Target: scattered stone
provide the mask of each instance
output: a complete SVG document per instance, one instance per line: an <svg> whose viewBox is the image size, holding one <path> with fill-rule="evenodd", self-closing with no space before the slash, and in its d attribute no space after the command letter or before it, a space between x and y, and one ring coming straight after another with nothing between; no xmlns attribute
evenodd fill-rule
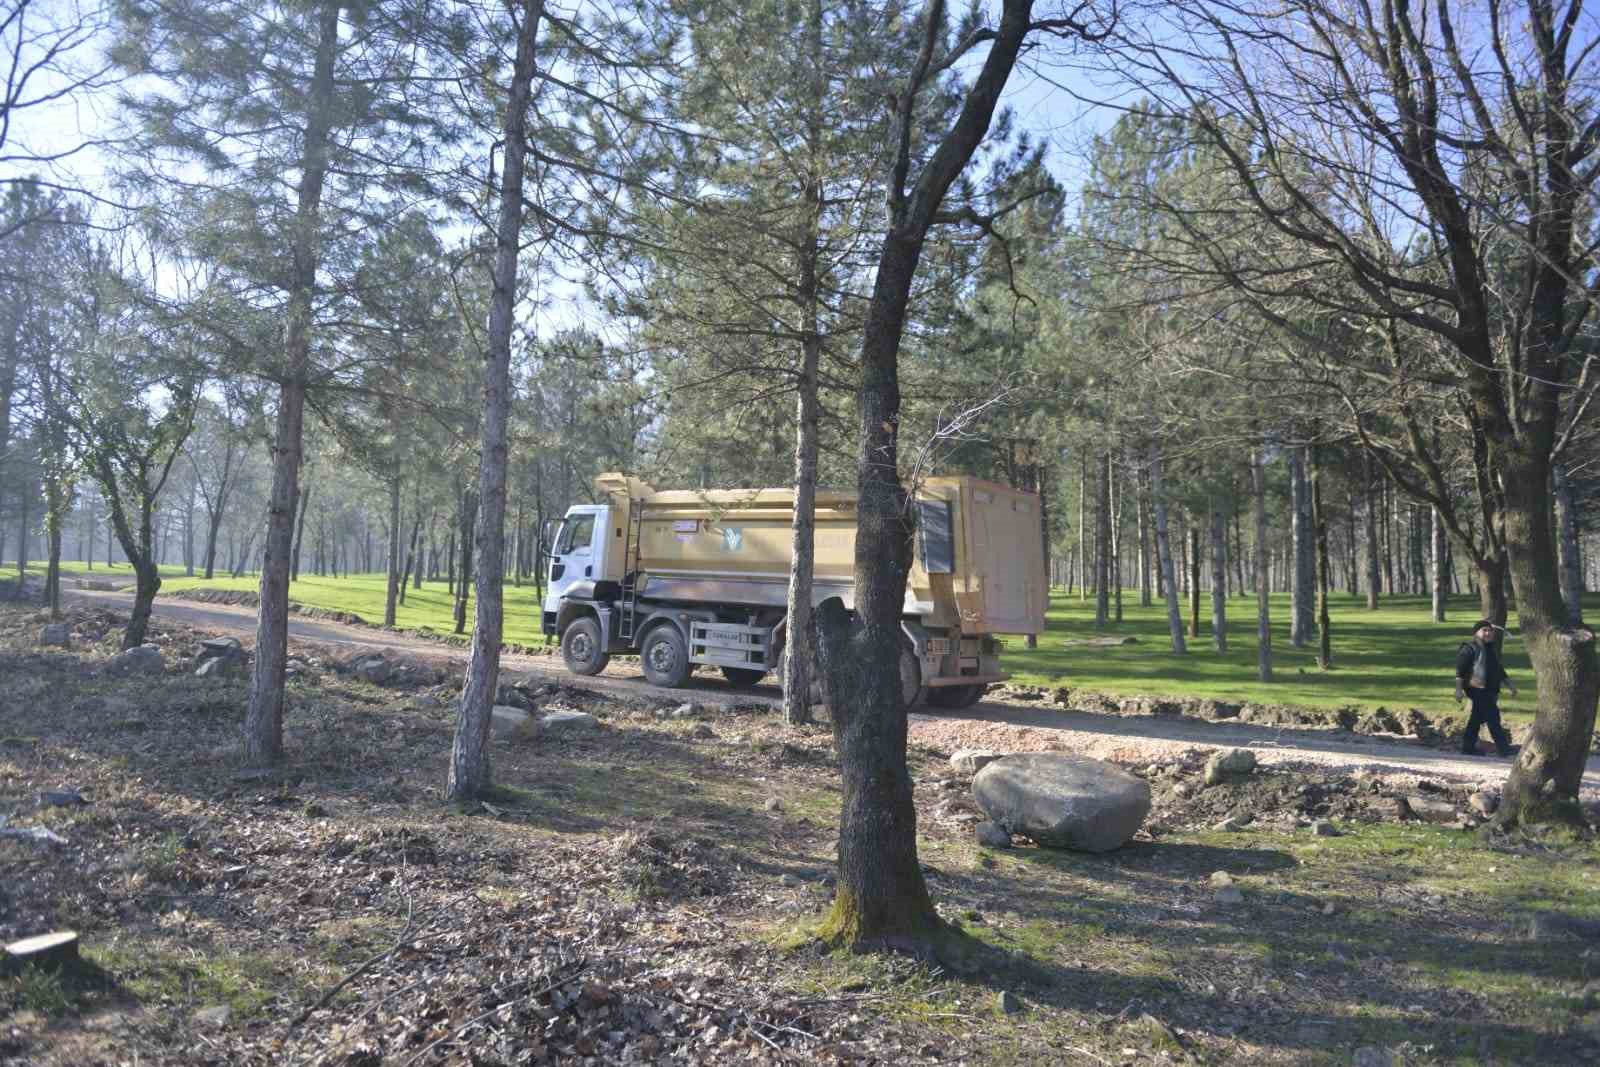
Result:
<svg viewBox="0 0 1600 1067"><path fill-rule="evenodd" d="M1248 816L1235 815L1227 817L1214 825L1213 830L1223 832L1238 832L1244 830L1253 820Z"/></svg>
<svg viewBox="0 0 1600 1067"><path fill-rule="evenodd" d="M971 790L979 806L993 821L1011 833L1024 835L1042 846L1104 852L1122 846L1140 829L1153 804L1148 783L1110 763L1066 754L1030 753L1003 757L985 766L976 776Z"/></svg>
<svg viewBox="0 0 1600 1067"><path fill-rule="evenodd" d="M1499 806L1500 799L1497 794L1487 791L1479 791L1470 795L1468 799L1469 806L1479 815L1487 818L1495 813Z"/></svg>
<svg viewBox="0 0 1600 1067"><path fill-rule="evenodd" d="M1230 886L1235 884L1231 875L1224 871L1220 870L1213 872L1209 877L1210 884L1216 887Z"/></svg>
<svg viewBox="0 0 1600 1067"><path fill-rule="evenodd" d="M698 710L696 705L692 703L684 703L671 711L671 717L678 719L686 719L694 717Z"/></svg>
<svg viewBox="0 0 1600 1067"><path fill-rule="evenodd" d="M548 712L537 719L538 730L541 734L560 735L595 732L601 727L599 721L595 716L575 710L559 709Z"/></svg>
<svg viewBox="0 0 1600 1067"><path fill-rule="evenodd" d="M943 779L938 779L936 783L938 788L942 790L956 790L961 788L962 784L960 780L953 778L947 778Z"/></svg>
<svg viewBox="0 0 1600 1067"><path fill-rule="evenodd" d="M1324 837L1331 837L1340 836L1339 832L1332 822L1325 820L1314 820L1311 825L1312 832L1315 836Z"/></svg>
<svg viewBox="0 0 1600 1067"><path fill-rule="evenodd" d="M1406 809L1413 817L1428 822L1442 824L1454 824L1460 817L1453 803L1443 800L1438 800L1414 794L1402 798Z"/></svg>
<svg viewBox="0 0 1600 1067"><path fill-rule="evenodd" d="M360 680L376 685L381 685L388 680L394 669L394 664L381 652L360 652L351 660L347 662L349 672Z"/></svg>
<svg viewBox="0 0 1600 1067"><path fill-rule="evenodd" d="M1009 991L1003 990L997 996L997 1005L1001 1013L1008 1015L1020 1013L1025 1009L1021 999Z"/></svg>
<svg viewBox="0 0 1600 1067"><path fill-rule="evenodd" d="M1232 778L1246 776L1253 772L1257 765L1256 755L1250 749L1236 748L1214 754L1205 765L1204 780L1207 785L1216 785Z"/></svg>
<svg viewBox="0 0 1600 1067"><path fill-rule="evenodd" d="M498 706L506 706L520 709L526 711L533 711L534 703L527 695L514 685L502 681L498 685L494 703Z"/></svg>
<svg viewBox="0 0 1600 1067"><path fill-rule="evenodd" d="M716 740L718 736L712 727L704 723L698 723L689 734L690 738L705 740Z"/></svg>
<svg viewBox="0 0 1600 1067"><path fill-rule="evenodd" d="M492 737L503 739L521 738L529 736L536 731L532 714L525 710L507 705L497 705L491 708L490 732Z"/></svg>
<svg viewBox="0 0 1600 1067"><path fill-rule="evenodd" d="M802 884L802 880L794 874L786 873L780 876L779 881L780 885L787 888L797 888Z"/></svg>
<svg viewBox="0 0 1600 1067"><path fill-rule="evenodd" d="M54 623L45 626L41 629L38 639L38 644L42 646L48 646L69 647L71 643L71 629L66 623Z"/></svg>
<svg viewBox="0 0 1600 1067"><path fill-rule="evenodd" d="M768 798L764 804L764 810L771 812L781 812L783 809L783 803L779 797L774 796Z"/></svg>
<svg viewBox="0 0 1600 1067"><path fill-rule="evenodd" d="M1354 1067L1396 1067L1396 1058L1388 1049L1371 1046L1364 1046L1355 1051L1352 1063Z"/></svg>
<svg viewBox="0 0 1600 1067"><path fill-rule="evenodd" d="M1217 888L1213 896L1216 903L1227 906L1233 906L1243 903L1244 895L1238 887L1232 884Z"/></svg>
<svg viewBox="0 0 1600 1067"><path fill-rule="evenodd" d="M975 832L977 842L981 847L1002 849L1011 848L1013 843L1011 835L1003 826L991 821L978 822Z"/></svg>
<svg viewBox="0 0 1600 1067"><path fill-rule="evenodd" d="M5 946L4 960L5 970L9 973L20 972L24 967L33 966L54 970L78 961L78 935L75 931L65 930L35 936L12 942Z"/></svg>
<svg viewBox="0 0 1600 1067"><path fill-rule="evenodd" d="M203 659L193 673L198 677L222 677L231 672L235 666L242 662L242 657L219 657Z"/></svg>
<svg viewBox="0 0 1600 1067"><path fill-rule="evenodd" d="M221 1028L227 1026L231 1018L231 1007L227 1005L217 1005L197 1010L192 1017L196 1025L211 1028Z"/></svg>
<svg viewBox="0 0 1600 1067"><path fill-rule="evenodd" d="M105 669L106 673L113 676L146 675L161 673L166 666L160 648L154 645L147 644L122 651L108 662Z"/></svg>
<svg viewBox="0 0 1600 1067"><path fill-rule="evenodd" d="M949 760L950 767L958 773L965 775L974 775L984 767L1002 757L1000 753L984 749L962 749L954 753Z"/></svg>

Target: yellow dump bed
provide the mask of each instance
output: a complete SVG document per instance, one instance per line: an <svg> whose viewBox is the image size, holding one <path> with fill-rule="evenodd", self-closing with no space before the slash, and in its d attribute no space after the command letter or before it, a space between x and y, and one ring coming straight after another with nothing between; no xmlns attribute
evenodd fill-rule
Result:
<svg viewBox="0 0 1600 1067"><path fill-rule="evenodd" d="M608 554L608 578L620 582L626 565L649 577L661 596L708 600L735 597L739 603L782 605L786 591L791 557L794 491L790 488L658 491L638 479L608 473L595 480L597 489L610 499L617 518L609 532L618 550ZM966 476L927 479L916 494L917 549L908 583L906 612L932 624L956 627L964 634L1039 633L1043 626L1046 592L1039 499L1034 494ZM852 604L857 494L823 490L816 494L814 579L818 601L835 594ZM631 540L637 551L621 551Z"/></svg>

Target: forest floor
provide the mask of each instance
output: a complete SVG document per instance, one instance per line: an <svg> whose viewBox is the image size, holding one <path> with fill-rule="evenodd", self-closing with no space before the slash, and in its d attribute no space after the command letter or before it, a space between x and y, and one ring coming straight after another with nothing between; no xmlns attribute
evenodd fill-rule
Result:
<svg viewBox="0 0 1600 1067"><path fill-rule="evenodd" d="M582 709L600 720L593 733L495 740L496 798L468 812L441 803L460 658L407 649L406 686L375 686L350 675L351 648L298 639L285 726L288 761L269 773L240 765L245 677L195 678L200 629L158 615L162 673L130 678L108 673L117 642L115 608L82 603L71 610L72 647L40 649L37 613L0 608L0 807L12 829L47 828L64 842L0 839L0 938L70 927L81 934L83 964L62 975L38 971L0 980L0 1061L24 1064L169 1063L427 1064L452 1062L1277 1063L1579 1063L1600 1055L1600 847L1558 834L1505 840L1471 831L1473 782L1423 770L1280 760L1241 780L1201 789L1206 744L1122 761L1151 782L1156 807L1137 839L1109 855L977 847L968 783L948 768L949 747L912 735L920 848L933 896L968 948L949 970L903 959L820 954L803 937L828 903L840 792L827 729L789 730L768 703L724 692L680 694L573 685L538 671L510 679L543 710ZM1239 832L1214 829L1224 815L1249 824Z"/></svg>

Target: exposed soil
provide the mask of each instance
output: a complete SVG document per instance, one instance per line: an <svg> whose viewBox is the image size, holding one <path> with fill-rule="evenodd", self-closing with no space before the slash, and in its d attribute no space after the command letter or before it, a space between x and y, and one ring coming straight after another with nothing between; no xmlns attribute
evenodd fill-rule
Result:
<svg viewBox="0 0 1600 1067"><path fill-rule="evenodd" d="M968 721L917 716L911 750L921 850L934 898L968 947L943 971L903 959L834 957L783 947L820 915L830 896L839 777L827 729L787 730L767 699L708 684L687 694L558 677L531 667L506 679L518 698L543 710L583 709L601 720L594 733L495 740L496 798L467 814L440 804L461 660L421 641L372 670L370 646L294 640L284 766L265 772L238 763L245 676L194 677L205 630L157 617L160 675L109 675L119 636L114 609L83 607L71 613L72 647L39 649L40 615L0 608L0 806L14 828L47 827L67 843L0 839L0 938L71 927L82 935L85 966L54 986L39 974L0 982L0 1061L20 1063L889 1063L1348 1063L1359 1048L1390 1049L1408 1062L1581 1062L1600 1053L1600 947L1571 932L1529 941L1529 918L1551 910L1591 916L1600 857L1592 842L1550 838L1499 842L1431 823L1397 805L1407 796L1439 803L1431 817L1473 823L1467 796L1480 782L1430 770L1460 762L1434 750L1366 739L1337 743L1446 761L1362 770L1347 756L1265 759L1257 772L1205 786L1202 765L1218 745L1189 742L1175 727L1219 738L1264 727L1000 706ZM974 846L972 795L945 758L972 735L995 740L1009 749L1079 737L1133 754L1118 761L1150 781L1156 806L1136 841L1107 856ZM1241 887L1241 904L1213 900L1219 870ZM1180 735L1153 739L1115 733L1149 723ZM75 791L89 803L40 804L41 793ZM1029 726L1033 716L1064 718L1082 730Z"/></svg>

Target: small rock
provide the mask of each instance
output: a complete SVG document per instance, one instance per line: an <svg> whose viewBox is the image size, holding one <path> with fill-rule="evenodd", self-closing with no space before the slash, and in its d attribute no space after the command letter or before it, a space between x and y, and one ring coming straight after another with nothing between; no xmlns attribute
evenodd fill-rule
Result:
<svg viewBox="0 0 1600 1067"><path fill-rule="evenodd" d="M1213 830L1223 832L1238 832L1244 830L1249 824L1251 820L1248 816L1230 816L1213 825Z"/></svg>
<svg viewBox="0 0 1600 1067"><path fill-rule="evenodd" d="M1231 876L1225 871L1218 870L1211 874L1209 880L1214 887L1222 887L1231 886L1235 884Z"/></svg>
<svg viewBox="0 0 1600 1067"><path fill-rule="evenodd" d="M161 651L154 645L146 644L120 652L107 663L105 671L108 675L117 676L159 674L164 670L165 664Z"/></svg>
<svg viewBox="0 0 1600 1067"><path fill-rule="evenodd" d="M974 775L982 768L1002 757L1000 753L985 749L960 749L949 758L949 766L959 774Z"/></svg>
<svg viewBox="0 0 1600 1067"><path fill-rule="evenodd" d="M780 885L787 888L798 888L802 883L801 879L791 873L786 873L780 876L779 881Z"/></svg>
<svg viewBox="0 0 1600 1067"><path fill-rule="evenodd" d="M937 780L937 788L944 790L953 790L960 789L962 785L961 780L951 778Z"/></svg>
<svg viewBox="0 0 1600 1067"><path fill-rule="evenodd" d="M44 626L39 633L38 644L42 646L48 646L69 647L71 642L71 631L66 623L55 623Z"/></svg>
<svg viewBox="0 0 1600 1067"><path fill-rule="evenodd" d="M1354 1067L1395 1067L1396 1061L1394 1055L1387 1049L1371 1046L1364 1046L1355 1051L1352 1063Z"/></svg>
<svg viewBox="0 0 1600 1067"><path fill-rule="evenodd" d="M691 703L684 703L671 711L671 717L678 719L685 719L694 717L698 710L696 705Z"/></svg>
<svg viewBox="0 0 1600 1067"><path fill-rule="evenodd" d="M771 812L781 812L783 809L783 803L779 797L774 796L768 798L764 804L764 810Z"/></svg>
<svg viewBox="0 0 1600 1067"><path fill-rule="evenodd" d="M1411 815L1424 821L1441 824L1453 824L1458 820L1459 815L1454 805L1448 801L1438 800L1414 794L1404 798L1405 805Z"/></svg>
<svg viewBox="0 0 1600 1067"><path fill-rule="evenodd" d="M712 727L704 723L698 723L688 736L696 739L709 740L716 740L718 736Z"/></svg>
<svg viewBox="0 0 1600 1067"><path fill-rule="evenodd" d="M1340 836L1339 832L1332 822L1325 820L1314 820L1311 826L1312 833L1316 836L1325 837L1329 837Z"/></svg>
<svg viewBox="0 0 1600 1067"><path fill-rule="evenodd" d="M1207 762L1205 766L1204 780L1207 785L1215 785L1234 777L1246 776L1253 772L1257 765L1256 755L1249 749L1236 748L1214 754Z"/></svg>
<svg viewBox="0 0 1600 1067"><path fill-rule="evenodd" d="M226 1026L231 1018L231 1007L227 1005L217 1005L197 1010L192 1017L196 1025L212 1028L221 1028Z"/></svg>
<svg viewBox="0 0 1600 1067"><path fill-rule="evenodd" d="M1487 791L1479 791L1470 795L1468 799L1469 806L1479 815L1485 817L1491 816L1498 810L1500 799L1497 794Z"/></svg>
<svg viewBox="0 0 1600 1067"><path fill-rule="evenodd" d="M241 658L222 656L216 656L202 660L194 673L196 677L221 677L227 674L239 663Z"/></svg>
<svg viewBox="0 0 1600 1067"><path fill-rule="evenodd" d="M491 708L490 732L492 737L502 739L520 738L530 736L537 731L532 714L522 709L506 705L497 705Z"/></svg>
<svg viewBox="0 0 1600 1067"><path fill-rule="evenodd" d="M537 721L540 734L560 735L595 732L600 728L599 720L594 716L587 713L573 710L560 709L549 712L539 717Z"/></svg>
<svg viewBox="0 0 1600 1067"><path fill-rule="evenodd" d="M1218 888L1213 895L1217 904L1231 906L1243 903L1244 899L1243 893L1237 886L1229 885Z"/></svg>
<svg viewBox="0 0 1600 1067"><path fill-rule="evenodd" d="M997 996L997 1005L1001 1013L1008 1015L1020 1013L1024 1008L1022 1001L1015 995L1009 991L1002 990Z"/></svg>
<svg viewBox="0 0 1600 1067"><path fill-rule="evenodd" d="M993 821L986 821L978 823L975 832L977 842L981 847L1003 849L1012 847L1012 838L1009 832L1003 827Z"/></svg>

